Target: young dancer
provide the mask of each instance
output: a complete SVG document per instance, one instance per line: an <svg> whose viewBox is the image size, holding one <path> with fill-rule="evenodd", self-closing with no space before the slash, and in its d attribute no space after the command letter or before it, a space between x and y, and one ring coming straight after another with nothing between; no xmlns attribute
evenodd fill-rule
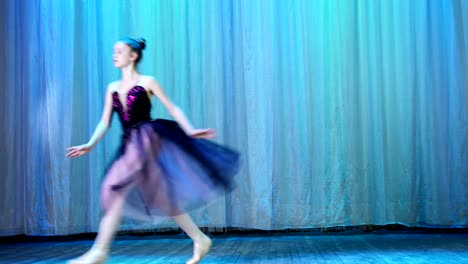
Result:
<svg viewBox="0 0 468 264"><path fill-rule="evenodd" d="M91 264L104 263L108 257L110 245L124 212L129 217L151 219L158 216L170 216L177 224L194 242L193 257L186 262L190 264L199 263L211 248L212 242L197 226L186 212L203 205L224 192L232 189L233 179L239 168L239 156L237 152L207 140L215 136L213 129L194 129L182 111L166 96L161 87L153 77L140 74L136 67L141 60L146 44L144 39L125 38L114 44L113 64L122 71L121 80L110 83L105 96L104 107L101 120L88 143L78 146L70 147L66 156L75 158L90 152L106 133L110 125L113 112L118 114L123 130L122 143L115 158L107 170L101 193L101 201L105 214L100 223L98 234L92 248L79 258L69 261L70 264ZM151 99L153 95L164 105L175 121L160 119L153 120L150 116Z"/></svg>

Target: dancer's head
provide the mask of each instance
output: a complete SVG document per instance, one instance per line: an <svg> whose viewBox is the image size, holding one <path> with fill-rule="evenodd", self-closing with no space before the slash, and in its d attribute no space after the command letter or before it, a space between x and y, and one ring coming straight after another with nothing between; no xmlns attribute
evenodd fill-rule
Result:
<svg viewBox="0 0 468 264"><path fill-rule="evenodd" d="M113 60L116 68L122 68L133 64L136 67L138 63L142 60L143 56L142 51L146 48L146 43L145 39L141 38L137 39L129 38L125 38L115 43L114 48Z"/></svg>

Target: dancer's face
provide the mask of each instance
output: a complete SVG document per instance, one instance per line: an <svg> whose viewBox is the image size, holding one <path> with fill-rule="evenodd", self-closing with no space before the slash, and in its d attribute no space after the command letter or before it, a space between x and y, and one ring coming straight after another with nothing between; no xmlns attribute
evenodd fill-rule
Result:
<svg viewBox="0 0 468 264"><path fill-rule="evenodd" d="M138 56L134 51L132 51L131 47L124 43L119 41L114 46L113 60L115 68L122 68L134 63Z"/></svg>

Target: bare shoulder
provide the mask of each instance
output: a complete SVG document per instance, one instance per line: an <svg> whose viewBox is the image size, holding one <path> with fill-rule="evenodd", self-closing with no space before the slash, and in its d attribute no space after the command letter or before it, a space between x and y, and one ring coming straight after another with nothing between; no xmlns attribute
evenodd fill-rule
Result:
<svg viewBox="0 0 468 264"><path fill-rule="evenodd" d="M149 90L154 93L156 90L160 89L160 85L157 80L153 76L147 75L143 75L141 78L142 85L148 90Z"/></svg>
<svg viewBox="0 0 468 264"><path fill-rule="evenodd" d="M157 84L158 84L158 82L155 77L148 75L142 75L141 78L141 82L144 84L151 84L149 85L154 84L152 85Z"/></svg>
<svg viewBox="0 0 468 264"><path fill-rule="evenodd" d="M118 90L118 86L120 82L121 81L114 81L110 83L109 83L107 87L107 92L113 92Z"/></svg>

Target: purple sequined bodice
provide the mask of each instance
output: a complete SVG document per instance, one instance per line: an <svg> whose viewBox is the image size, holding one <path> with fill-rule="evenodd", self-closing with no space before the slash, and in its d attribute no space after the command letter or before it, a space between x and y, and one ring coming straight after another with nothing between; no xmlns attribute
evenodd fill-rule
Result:
<svg viewBox="0 0 468 264"><path fill-rule="evenodd" d="M151 120L150 113L151 107L151 103L148 97L147 92L142 86L136 86L130 89L126 97L126 106L124 108L120 100L118 92L116 91L113 92L113 108L118 114L123 128L125 129L130 127L138 123Z"/></svg>

